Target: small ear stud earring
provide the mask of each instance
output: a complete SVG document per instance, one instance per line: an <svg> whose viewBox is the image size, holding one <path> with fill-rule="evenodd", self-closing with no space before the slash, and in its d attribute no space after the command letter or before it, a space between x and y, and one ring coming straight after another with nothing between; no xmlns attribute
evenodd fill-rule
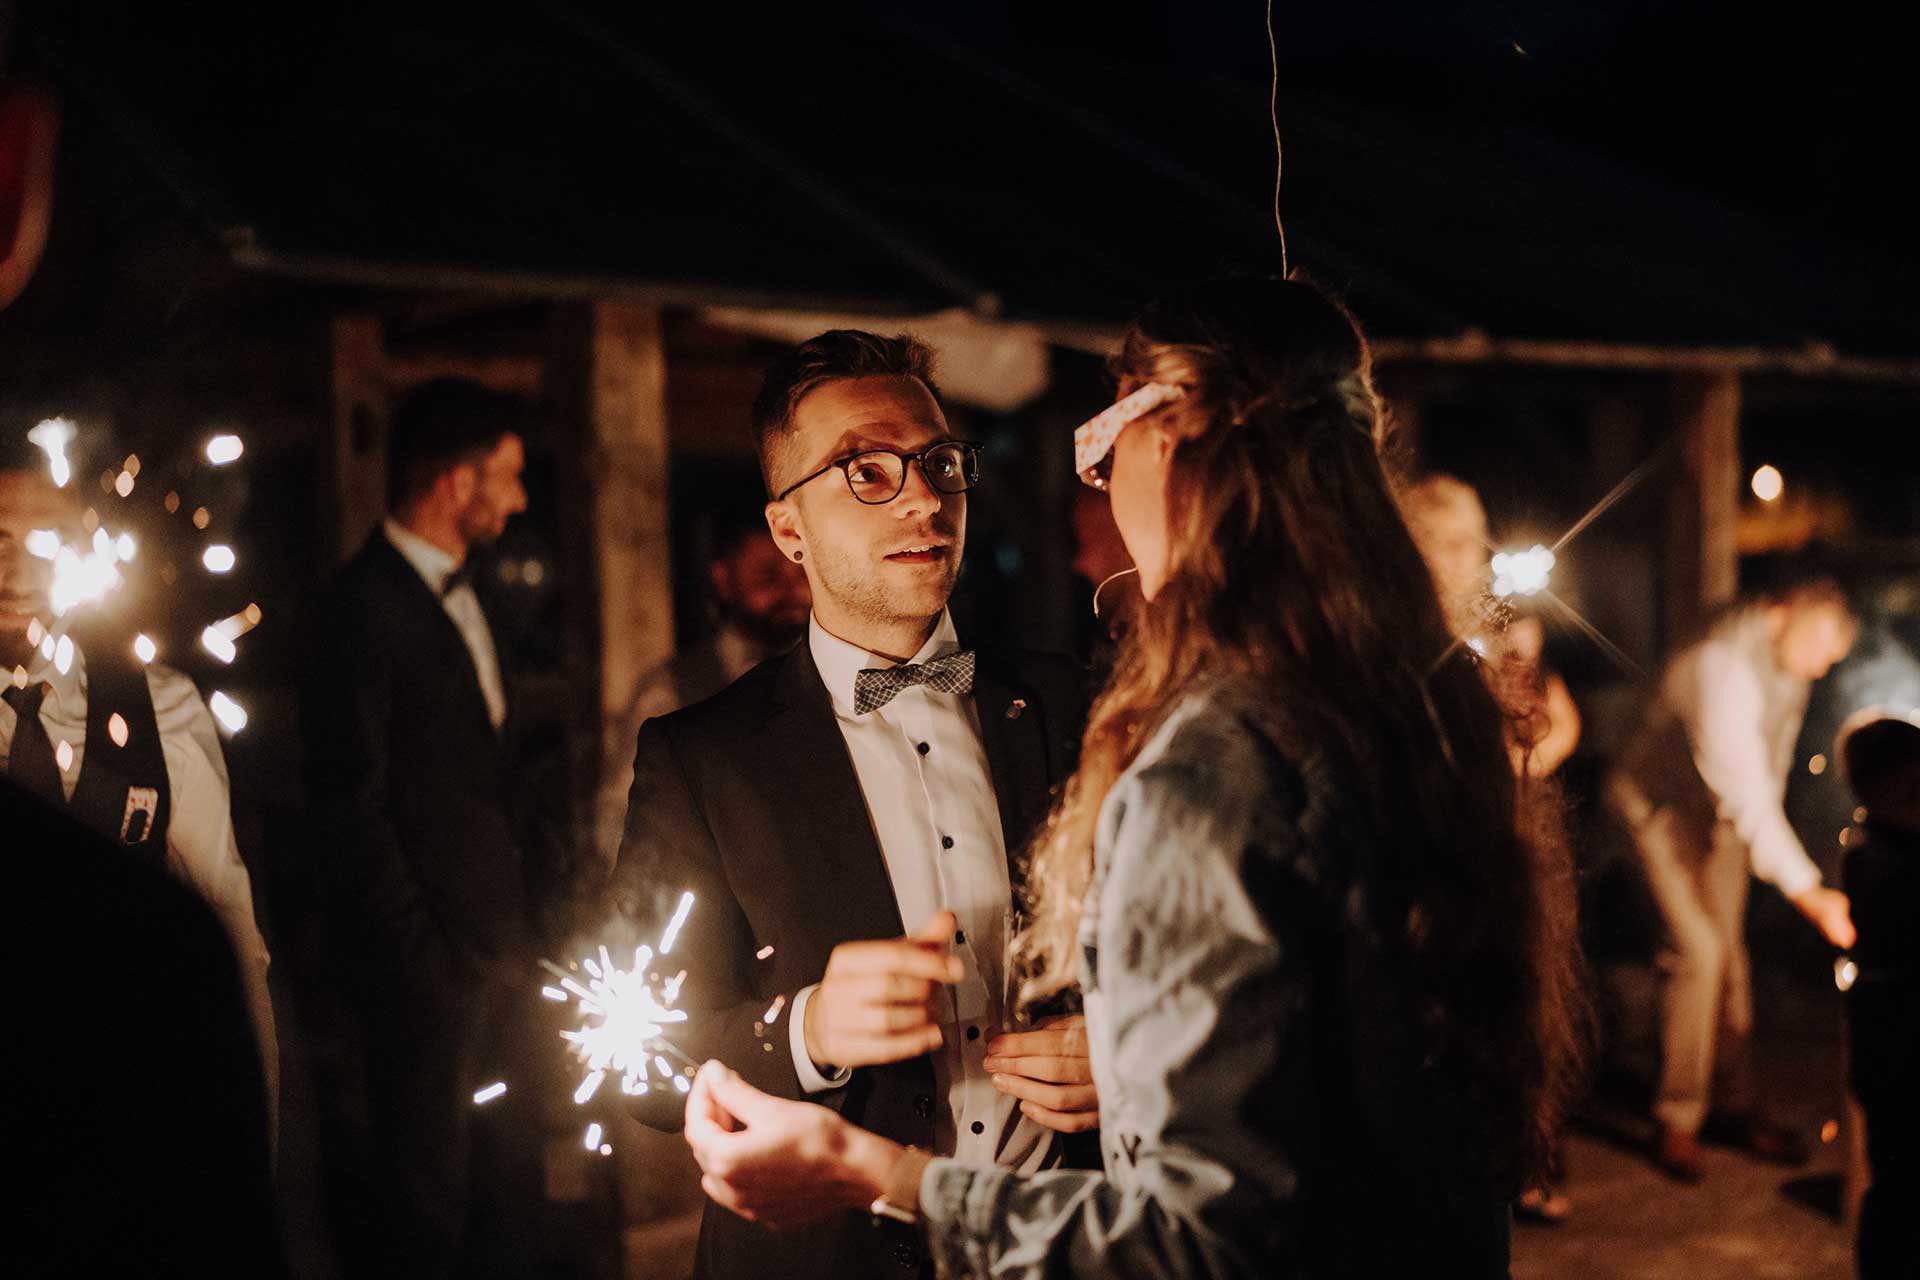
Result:
<svg viewBox="0 0 1920 1280"><path fill-rule="evenodd" d="M795 551L793 554L794 561L798 562L803 559L803 551Z"/></svg>

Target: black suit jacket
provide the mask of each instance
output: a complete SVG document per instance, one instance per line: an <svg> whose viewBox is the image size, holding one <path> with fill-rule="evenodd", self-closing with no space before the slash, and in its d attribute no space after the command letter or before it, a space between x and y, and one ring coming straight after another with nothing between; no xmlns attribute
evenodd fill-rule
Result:
<svg viewBox="0 0 1920 1280"><path fill-rule="evenodd" d="M376 532L333 583L322 609L302 712L308 800L317 855L326 862L333 917L348 930L346 943L373 993L401 980L409 992L439 992L456 1001L463 986L488 973L523 980L528 936L524 863L511 810L507 739L493 728L471 656L440 600L382 532Z"/></svg>
<svg viewBox="0 0 1920 1280"><path fill-rule="evenodd" d="M719 1058L770 1094L804 1097L792 1060L786 1018L763 1022L771 1003L821 979L832 949L845 941L894 938L919 921L903 923L855 769L809 647L805 643L753 670L713 699L644 725L639 734L625 835L616 876L617 905L650 942L685 889L698 897L673 953L688 970L679 1004L693 1013L680 1039L695 1059ZM1083 675L1067 658L979 651L974 699L1010 856L1015 862L1072 766L1085 713ZM748 1277L835 1280L915 1275L926 1260L914 1231L854 1214L797 1233L775 1236L709 1203L700 1241L699 1273L720 1280ZM922 1059L855 1071L849 1085L814 1098L873 1132L927 1149L934 1142L935 1080L930 1061ZM677 1130L683 1117L680 1096L657 1090L635 1102L635 1114L654 1127ZM762 962L755 953L771 943L774 953Z"/></svg>

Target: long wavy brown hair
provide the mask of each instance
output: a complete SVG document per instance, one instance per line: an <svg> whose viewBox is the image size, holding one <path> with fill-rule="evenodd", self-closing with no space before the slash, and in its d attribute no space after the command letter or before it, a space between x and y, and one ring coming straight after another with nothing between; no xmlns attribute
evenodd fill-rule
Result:
<svg viewBox="0 0 1920 1280"><path fill-rule="evenodd" d="M1207 283L1150 305L1132 325L1113 367L1123 392L1145 381L1178 381L1189 393L1154 416L1177 437L1167 485L1169 572L1161 591L1133 614L1085 733L1080 763L1034 847L1028 883L1031 923L1016 943L1027 998L1035 1000L1073 985L1074 940L1093 867L1095 822L1108 792L1160 720L1186 693L1224 678L1249 679L1268 692L1268 717L1283 748L1312 754L1372 828L1351 878L1366 887L1375 929L1397 960L1429 1050L1464 1070L1491 1105L1516 1177L1539 1169L1578 1057L1574 898L1564 847L1530 816L1508 762L1501 712L1471 651L1454 641L1429 572L1398 511L1382 459L1384 421L1363 336L1343 306L1301 280L1238 278Z"/></svg>

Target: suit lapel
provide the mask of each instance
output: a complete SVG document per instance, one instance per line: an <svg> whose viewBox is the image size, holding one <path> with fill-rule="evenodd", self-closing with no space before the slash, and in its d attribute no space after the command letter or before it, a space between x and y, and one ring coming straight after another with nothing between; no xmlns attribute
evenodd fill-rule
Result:
<svg viewBox="0 0 1920 1280"><path fill-rule="evenodd" d="M766 767L780 775L774 785L784 794L779 808L787 820L784 836L796 860L818 870L798 880L800 918L827 924L837 937L868 938L901 936L905 932L890 877L849 750L834 717L832 702L804 640L783 661L767 726Z"/></svg>
<svg viewBox="0 0 1920 1280"><path fill-rule="evenodd" d="M462 673L461 688L470 692L469 709L477 713L482 724L497 738L472 654L452 617L448 615L440 599L412 565L381 531L373 534L387 572L418 610L437 643L442 661L456 665Z"/></svg>
<svg viewBox="0 0 1920 1280"><path fill-rule="evenodd" d="M1001 658L983 651L978 656L973 697L997 800L1012 881L1017 888L1021 882L1021 863L1025 845L1047 802L1050 785L1042 712L1035 698Z"/></svg>

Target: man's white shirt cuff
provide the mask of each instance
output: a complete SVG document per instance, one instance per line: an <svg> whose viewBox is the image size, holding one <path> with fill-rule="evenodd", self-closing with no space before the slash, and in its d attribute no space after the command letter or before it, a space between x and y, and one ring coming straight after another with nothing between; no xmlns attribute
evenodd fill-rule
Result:
<svg viewBox="0 0 1920 1280"><path fill-rule="evenodd" d="M825 1092L844 1086L851 1079L851 1068L837 1068L833 1076L824 1075L812 1061L805 1045L804 1023L807 1005L817 986L813 984L803 988L795 995L789 1017L789 1038L792 1058L802 1090L810 1094Z"/></svg>

